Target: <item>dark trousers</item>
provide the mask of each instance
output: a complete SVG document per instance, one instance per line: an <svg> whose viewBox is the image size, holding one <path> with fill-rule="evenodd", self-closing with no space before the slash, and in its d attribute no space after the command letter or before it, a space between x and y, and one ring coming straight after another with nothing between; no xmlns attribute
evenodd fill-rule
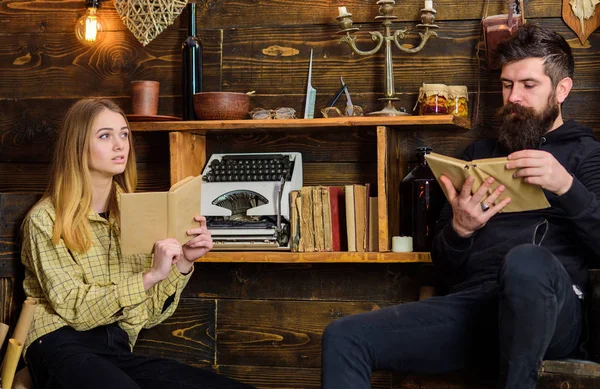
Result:
<svg viewBox="0 0 600 389"><path fill-rule="evenodd" d="M413 302L340 318L329 325L323 335L322 366L322 389L369 389L372 370L387 370L406 373L437 374L490 363L499 367L498 388L534 389L542 359L564 358L577 348L582 328L582 304L573 289L571 279L558 259L546 249L532 245L522 245L511 250L505 258L496 282L490 282L442 297L434 297L418 302Z"/></svg>
<svg viewBox="0 0 600 389"><path fill-rule="evenodd" d="M183 364L173 360L140 356L133 354L130 350L127 334L115 324L86 331L77 331L69 327L63 327L34 341L27 350L26 359L36 389L64 388L117 389L168 389L216 388L223 389L251 389L254 388L213 372Z"/></svg>

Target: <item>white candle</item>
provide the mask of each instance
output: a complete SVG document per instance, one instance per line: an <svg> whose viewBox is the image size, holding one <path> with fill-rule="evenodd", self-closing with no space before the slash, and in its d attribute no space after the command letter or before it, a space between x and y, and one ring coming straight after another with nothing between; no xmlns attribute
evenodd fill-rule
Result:
<svg viewBox="0 0 600 389"><path fill-rule="evenodd" d="M346 8L347 7L341 6L343 7L338 7L339 16L344 16L348 14Z"/></svg>
<svg viewBox="0 0 600 389"><path fill-rule="evenodd" d="M433 0L425 0L424 5L425 3L425 9L429 10L433 9Z"/></svg>
<svg viewBox="0 0 600 389"><path fill-rule="evenodd" d="M393 236L392 239L392 251L395 252L412 252L413 250L413 242L412 237L408 236Z"/></svg>

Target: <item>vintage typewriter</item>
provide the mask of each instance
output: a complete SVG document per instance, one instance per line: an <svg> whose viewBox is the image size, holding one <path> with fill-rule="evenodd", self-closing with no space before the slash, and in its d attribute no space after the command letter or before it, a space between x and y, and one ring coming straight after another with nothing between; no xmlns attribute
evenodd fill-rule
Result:
<svg viewBox="0 0 600 389"><path fill-rule="evenodd" d="M284 152L280 153L258 153L212 154L202 172L202 214L207 218L207 226L213 237L213 250L289 250L290 229L289 222L289 194L291 190L299 190L303 184L302 157L299 152Z"/></svg>

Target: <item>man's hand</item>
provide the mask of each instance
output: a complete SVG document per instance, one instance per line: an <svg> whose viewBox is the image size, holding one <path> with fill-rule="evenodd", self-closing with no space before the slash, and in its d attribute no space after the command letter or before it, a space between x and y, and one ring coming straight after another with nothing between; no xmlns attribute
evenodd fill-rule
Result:
<svg viewBox="0 0 600 389"><path fill-rule="evenodd" d="M537 150L523 150L512 153L508 157L509 162L505 165L507 169L519 169L514 173L514 177L523 177L524 182L531 184L537 185L559 196L567 192L572 186L573 178L561 164L556 159L553 155L545 151Z"/></svg>
<svg viewBox="0 0 600 389"><path fill-rule="evenodd" d="M143 281L145 290L147 290L157 283L167 278L173 263L178 263L183 255L182 247L176 239L172 238L157 241L154 245L153 252L153 263L151 268L143 274Z"/></svg>
<svg viewBox="0 0 600 389"><path fill-rule="evenodd" d="M510 198L506 198L498 204L494 204L498 197L506 188L502 185L498 186L483 202L482 200L495 180L491 176L482 184L474 194L471 195L474 181L474 177L468 177L463 185L460 193L457 192L450 179L442 175L440 178L448 196L448 199L453 211L453 215L452 226L458 235L464 238L470 237L475 231L483 227L489 219L500 211L510 203Z"/></svg>
<svg viewBox="0 0 600 389"><path fill-rule="evenodd" d="M207 228L206 218L202 216L196 216L194 220L199 222L199 227L187 231L187 235L194 237L183 245L183 258L186 259L177 265L181 273L188 273L191 269L195 260L203 256L212 249L213 245L212 237Z"/></svg>

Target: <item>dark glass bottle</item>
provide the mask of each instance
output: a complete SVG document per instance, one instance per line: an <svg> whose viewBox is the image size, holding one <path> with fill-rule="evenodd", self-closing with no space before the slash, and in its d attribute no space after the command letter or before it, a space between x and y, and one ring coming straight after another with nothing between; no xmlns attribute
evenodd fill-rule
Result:
<svg viewBox="0 0 600 389"><path fill-rule="evenodd" d="M203 49L201 41L196 36L196 22L195 3L187 3L188 17L188 36L182 45L182 88L183 120L195 120L196 116L194 112L194 94L202 91L202 63Z"/></svg>
<svg viewBox="0 0 600 389"><path fill-rule="evenodd" d="M418 165L405 176L400 185L400 232L402 236L413 236L413 251L430 251L435 224L444 203L444 194L434 175L426 162L425 155L434 149L427 147L419 147L417 151Z"/></svg>

